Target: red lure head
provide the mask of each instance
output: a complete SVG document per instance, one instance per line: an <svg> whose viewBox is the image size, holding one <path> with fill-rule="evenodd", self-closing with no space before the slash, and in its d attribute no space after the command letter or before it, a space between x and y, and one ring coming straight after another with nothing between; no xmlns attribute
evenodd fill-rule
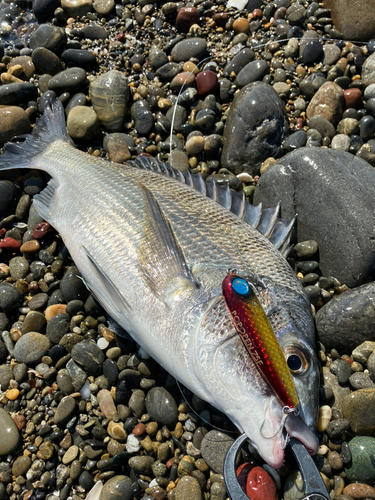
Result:
<svg viewBox="0 0 375 500"><path fill-rule="evenodd" d="M270 387L286 408L294 409L299 403L295 387L285 357L267 317L256 295L254 288L244 279L238 276L233 272L229 272L222 284L222 291L223 297L233 321L235 327L252 359Z"/></svg>

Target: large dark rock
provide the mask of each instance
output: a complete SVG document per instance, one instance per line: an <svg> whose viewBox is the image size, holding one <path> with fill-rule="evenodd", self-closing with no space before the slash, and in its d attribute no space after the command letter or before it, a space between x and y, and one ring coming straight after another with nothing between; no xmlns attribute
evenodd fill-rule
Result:
<svg viewBox="0 0 375 500"><path fill-rule="evenodd" d="M346 152L317 148L301 148L283 157L262 175L255 191L254 204L261 202L265 208L274 206L277 202L281 202L281 218L289 218L298 213L296 228L298 241L315 240L319 247L319 261L322 274L334 276L351 288L375 279L375 236L373 215L375 208L375 171L367 162Z"/></svg>
<svg viewBox="0 0 375 500"><path fill-rule="evenodd" d="M351 354L352 350L365 341L375 341L375 332L374 328L375 316L375 283L372 282L350 290L338 296L320 309L316 315L316 324L319 339L328 350L335 348L341 354Z"/></svg>
<svg viewBox="0 0 375 500"><path fill-rule="evenodd" d="M277 157L281 151L281 144L288 134L288 122L284 104L272 87L261 82L254 82L246 86L236 95L230 108L224 130L224 143L223 152L221 157L222 167L227 168L236 174L245 171L253 175L259 174L260 165L267 157Z"/></svg>
<svg viewBox="0 0 375 500"><path fill-rule="evenodd" d="M30 48L34 50L35 49L40 47L44 47L53 52L57 53L66 42L66 38L65 29L45 24L43 24L36 29L32 34L30 38Z"/></svg>
<svg viewBox="0 0 375 500"><path fill-rule="evenodd" d="M32 0L32 8L37 19L40 22L48 21L52 17L54 12L56 8L61 6L60 0Z"/></svg>

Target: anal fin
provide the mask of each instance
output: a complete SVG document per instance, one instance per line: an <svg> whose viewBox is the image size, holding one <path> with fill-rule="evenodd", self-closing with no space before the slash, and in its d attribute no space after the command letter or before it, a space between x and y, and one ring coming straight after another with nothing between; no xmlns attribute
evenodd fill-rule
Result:
<svg viewBox="0 0 375 500"><path fill-rule="evenodd" d="M84 280L87 287L93 294L106 311L115 319L121 317L124 313L128 315L131 313L132 309L130 305L104 271L100 265L86 247L82 245L82 247L86 254L91 264L91 267L93 278L88 284L86 280Z"/></svg>

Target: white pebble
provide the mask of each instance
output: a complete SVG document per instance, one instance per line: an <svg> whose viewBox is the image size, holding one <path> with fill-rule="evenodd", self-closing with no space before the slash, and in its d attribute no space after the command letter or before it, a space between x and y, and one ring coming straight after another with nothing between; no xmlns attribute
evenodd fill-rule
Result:
<svg viewBox="0 0 375 500"><path fill-rule="evenodd" d="M126 443L126 449L128 453L138 452L141 448L141 446L140 441L143 439L140 437L136 436L133 434L129 434Z"/></svg>
<svg viewBox="0 0 375 500"><path fill-rule="evenodd" d="M226 7L229 9L231 7L238 8L236 9L243 10L248 2L248 0L229 0L227 3Z"/></svg>
<svg viewBox="0 0 375 500"><path fill-rule="evenodd" d="M102 350L106 349L109 345L109 343L104 337L100 337L97 342L97 346Z"/></svg>
<svg viewBox="0 0 375 500"><path fill-rule="evenodd" d="M253 178L250 174L246 172L243 172L239 174L238 173L237 178L242 182L253 182Z"/></svg>
<svg viewBox="0 0 375 500"><path fill-rule="evenodd" d="M138 354L142 359L149 359L150 357L150 355L141 347L139 347Z"/></svg>

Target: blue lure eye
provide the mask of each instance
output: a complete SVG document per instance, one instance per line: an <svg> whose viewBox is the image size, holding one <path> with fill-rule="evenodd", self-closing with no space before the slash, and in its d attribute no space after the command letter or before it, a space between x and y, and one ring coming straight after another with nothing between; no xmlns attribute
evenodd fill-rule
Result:
<svg viewBox="0 0 375 500"><path fill-rule="evenodd" d="M241 295L245 295L249 293L250 289L249 285L244 279L240 278L235 278L232 283L232 287L234 291Z"/></svg>

